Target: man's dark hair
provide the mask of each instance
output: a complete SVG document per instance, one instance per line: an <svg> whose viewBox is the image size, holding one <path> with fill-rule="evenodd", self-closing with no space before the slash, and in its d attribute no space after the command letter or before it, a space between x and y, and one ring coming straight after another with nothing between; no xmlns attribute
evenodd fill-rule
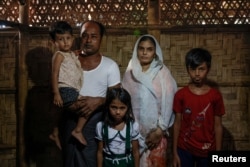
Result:
<svg viewBox="0 0 250 167"><path fill-rule="evenodd" d="M82 27L84 24L89 22L97 24L99 26L101 38L103 37L103 36L106 32L105 26L101 23L93 20L86 20L88 21L83 22L81 26L81 30L82 28ZM80 35L81 37L82 35L82 31Z"/></svg>
<svg viewBox="0 0 250 167"><path fill-rule="evenodd" d="M49 33L53 41L54 39L55 41L56 34L63 34L67 32L69 32L72 36L73 34L73 30L70 24L69 24L65 21L59 21L55 23L51 26Z"/></svg>

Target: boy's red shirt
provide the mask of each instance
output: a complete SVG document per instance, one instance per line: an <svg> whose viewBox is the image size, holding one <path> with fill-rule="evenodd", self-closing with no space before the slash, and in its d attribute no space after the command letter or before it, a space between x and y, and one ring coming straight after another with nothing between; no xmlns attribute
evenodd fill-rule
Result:
<svg viewBox="0 0 250 167"><path fill-rule="evenodd" d="M209 151L215 150L215 143L214 120L214 115L221 116L225 114L225 110L222 96L220 92L216 89L212 88L206 93L202 95L197 95L193 93L189 90L188 85L178 91L175 96L174 101L173 108L176 113L181 113L182 117L180 131L178 141L178 147L188 151L192 154L198 156L203 157L207 157Z"/></svg>

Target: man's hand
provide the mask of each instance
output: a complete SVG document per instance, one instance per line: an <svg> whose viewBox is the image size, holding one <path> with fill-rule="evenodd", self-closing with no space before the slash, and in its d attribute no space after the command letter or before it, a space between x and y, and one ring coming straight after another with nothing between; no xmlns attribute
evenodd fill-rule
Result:
<svg viewBox="0 0 250 167"><path fill-rule="evenodd" d="M105 99L106 98L100 97L94 97L86 96L82 96L74 103L69 107L69 110L75 113L80 116L88 117L99 107L104 103Z"/></svg>
<svg viewBox="0 0 250 167"><path fill-rule="evenodd" d="M103 104L105 99L101 97L97 97L83 96L81 99L82 103L81 103L82 105L80 110L82 114L82 116L88 117L99 107Z"/></svg>

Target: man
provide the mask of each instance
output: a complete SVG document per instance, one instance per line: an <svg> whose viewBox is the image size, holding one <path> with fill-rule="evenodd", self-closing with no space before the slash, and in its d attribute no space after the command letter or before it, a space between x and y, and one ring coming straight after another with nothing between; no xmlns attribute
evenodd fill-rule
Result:
<svg viewBox="0 0 250 167"><path fill-rule="evenodd" d="M79 59L83 70L84 80L80 93L83 97L70 107L70 110L64 112L64 115L62 125L62 147L63 155L64 167L96 167L97 163L96 156L97 148L97 144L95 138L95 130L96 124L101 118L102 112L100 106L104 103L107 89L120 86L120 72L118 67L116 63L111 59L101 55L99 51L101 43L102 38L104 34L105 30L104 26L100 23L95 21L87 21L82 24L81 31L81 49L79 55ZM76 121L79 116L90 116L83 130L83 134L87 140L87 144L85 147L78 142L71 136L71 132L75 126Z"/></svg>

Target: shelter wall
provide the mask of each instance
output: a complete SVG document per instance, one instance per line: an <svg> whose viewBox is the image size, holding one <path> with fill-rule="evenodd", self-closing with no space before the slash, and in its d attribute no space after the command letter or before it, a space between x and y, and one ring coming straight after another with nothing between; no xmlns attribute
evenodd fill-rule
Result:
<svg viewBox="0 0 250 167"><path fill-rule="evenodd" d="M171 71L177 82L179 88L183 87L189 81L184 64L184 57L187 51L194 47L202 47L207 49L211 52L213 57L211 70L208 77L212 79L218 84L223 96L227 114L223 117L224 135L223 149L228 150L250 150L250 137L249 133L250 125L250 40L250 31L225 31L204 29L188 31L169 31L159 30L160 34L158 39L163 51L164 57L164 62ZM27 101L26 120L27 118L26 130L31 136L33 147L38 143L44 148L38 147L39 150L31 150L35 155L31 155L32 163L38 166L57 166L56 162L60 162L58 156L60 155L52 143L47 138L52 126L52 118L49 110L51 94L49 85L50 81L51 59L54 49L50 41L47 30L43 29L38 31L31 31L29 34L29 42L28 51L26 55L27 70L29 78L27 81L29 86ZM0 31L0 162L2 167L12 167L16 166L16 137L18 137L17 125L16 100L17 79L18 41L18 32L11 30L7 32ZM116 61L120 68L122 76L131 57L134 44L137 38L133 30L129 30L125 31L121 29L116 30L108 29L107 35L104 36L101 47L101 52ZM79 39L77 30L75 31L76 41L74 48L77 48ZM57 159L53 162L48 160L49 156ZM44 160L48 161L44 165L38 164Z"/></svg>

